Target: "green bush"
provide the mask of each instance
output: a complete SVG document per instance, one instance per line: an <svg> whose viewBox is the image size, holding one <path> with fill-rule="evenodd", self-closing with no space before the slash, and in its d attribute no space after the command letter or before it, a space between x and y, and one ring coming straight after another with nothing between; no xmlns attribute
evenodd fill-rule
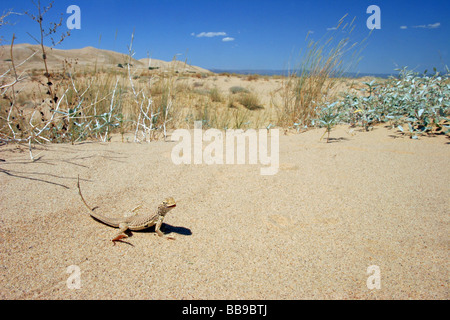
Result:
<svg viewBox="0 0 450 320"><path fill-rule="evenodd" d="M419 135L441 133L450 135L450 75L448 70L443 76L435 70L435 74L430 76L425 73L421 75L405 68L399 70L399 77L391 77L383 84L374 81L364 83L366 87L362 89L363 95L347 94L344 99L333 103L321 105L318 110L327 110L331 105L339 111L338 119L343 122L361 126L367 131L376 123L385 123L405 134L408 132L410 138L417 139ZM319 117L319 124L324 124Z"/></svg>

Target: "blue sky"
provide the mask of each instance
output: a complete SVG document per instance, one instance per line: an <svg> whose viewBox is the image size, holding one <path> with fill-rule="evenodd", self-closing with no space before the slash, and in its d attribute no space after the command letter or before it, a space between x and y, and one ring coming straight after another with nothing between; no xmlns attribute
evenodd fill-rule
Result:
<svg viewBox="0 0 450 320"><path fill-rule="evenodd" d="M44 18L44 23L55 21L63 14L64 24L60 31L68 31L65 22L70 15L66 13L67 6L77 4L81 10L81 30L72 30L70 37L57 47L61 49L80 48L90 46L126 53L134 29L133 48L137 59L149 56L157 59L170 60L176 55L178 59L206 68L235 69L284 69L297 63L299 54L307 46L306 35L310 30L309 40L327 39L334 31L336 39L346 37L344 33L331 30L346 13L348 23L355 17L355 28L350 37L350 42L359 42L369 34L366 22L370 15L366 11L369 5L378 5L381 10L381 28L372 32L361 55L362 59L353 71L368 73L392 73L396 67L407 66L421 72L434 67L443 70L445 64L450 65L450 0L419 0L314 0L310 1L294 0L237 0L191 0L187 1L163 0L123 0L119 1L109 0L57 0L52 8ZM37 24L25 15L15 15L8 18L14 25L0 27L0 33L5 42L9 42L14 32L17 38L16 43L34 43L28 32L36 37L38 33ZM1 12L12 8L15 12L36 11L31 0L3 0L0 6ZM42 4L49 4L46 0L41 0Z"/></svg>

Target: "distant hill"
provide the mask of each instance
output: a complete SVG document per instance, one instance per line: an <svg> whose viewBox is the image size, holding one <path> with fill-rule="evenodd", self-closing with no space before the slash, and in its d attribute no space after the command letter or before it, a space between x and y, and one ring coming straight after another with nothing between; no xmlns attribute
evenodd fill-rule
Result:
<svg viewBox="0 0 450 320"><path fill-rule="evenodd" d="M163 71L167 71L174 70L180 72L205 73L209 73L212 71L196 66L192 66L181 61L170 61L168 62L156 59L149 58L145 58L138 61L143 64L146 68L159 69Z"/></svg>
<svg viewBox="0 0 450 320"><path fill-rule="evenodd" d="M181 72L204 73L208 73L211 71L198 67L188 65L180 61L173 61L167 62L155 59L144 59L138 60L131 58L131 62L128 55L108 50L93 48L95 47L87 47L80 49L74 49L64 50L45 47L48 67L53 70L62 68L64 61L75 63L79 66L92 67L118 67L119 64L125 67L129 60L133 67L147 69L150 67L164 71L169 70ZM14 62L16 66L26 59L32 56L20 69L44 69L42 54L40 45L22 44L18 44L13 47ZM10 62L11 58L9 45L0 46L0 69L3 70L10 67Z"/></svg>

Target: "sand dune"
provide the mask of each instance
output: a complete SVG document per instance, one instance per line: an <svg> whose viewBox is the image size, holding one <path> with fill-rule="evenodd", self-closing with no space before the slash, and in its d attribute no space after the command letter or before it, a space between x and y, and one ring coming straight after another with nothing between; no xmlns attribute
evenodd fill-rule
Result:
<svg viewBox="0 0 450 320"><path fill-rule="evenodd" d="M37 162L31 162L26 147L6 145L0 147L0 221L0 298L8 299L255 299L449 299L448 223L449 193L448 139L441 136L414 140L392 136L392 132L382 127L349 136L347 127L340 127L333 131L333 143L318 142L324 130L311 130L306 133L280 136L280 170L275 176L260 176L260 165L173 165L170 154L175 143L158 141L147 144L113 142L109 143L86 142L74 145L64 144L41 146L34 150ZM108 239L117 231L90 218L77 193L76 176L81 175L83 192L87 201L103 214L115 217L141 204L144 211L153 210L163 197L174 196L178 206L166 217L164 232L176 237L175 241L157 238L152 231L134 232L128 240L133 246L118 242L114 247ZM369 266L379 266L381 289L368 289ZM67 282L72 273L70 266L77 266L81 273L80 289L69 289Z"/></svg>
<svg viewBox="0 0 450 320"><path fill-rule="evenodd" d="M208 70L197 66L192 66L182 61L170 61L168 62L156 59L148 58L138 60L146 67L157 68L163 71L177 71L181 73L185 72L194 73L212 73Z"/></svg>
<svg viewBox="0 0 450 320"><path fill-rule="evenodd" d="M162 69L163 71L168 70L181 72L204 73L209 73L209 71L199 67L193 66L181 61L172 61L168 62L151 58L151 64L147 58L139 60L132 58L130 59L128 55L122 53L91 47L87 47L79 49L62 50L45 47L47 55L47 61L49 68L58 70L62 68L64 61L72 63L82 67L117 67L118 64L126 65L130 61L134 68L148 69L148 67L156 67ZM32 56L24 66L28 69L43 69L43 60L40 45L22 44L15 44L13 50L14 60L16 65L28 58ZM10 68L10 62L11 57L9 45L0 46L0 53L1 69ZM34 56L31 55L36 52Z"/></svg>

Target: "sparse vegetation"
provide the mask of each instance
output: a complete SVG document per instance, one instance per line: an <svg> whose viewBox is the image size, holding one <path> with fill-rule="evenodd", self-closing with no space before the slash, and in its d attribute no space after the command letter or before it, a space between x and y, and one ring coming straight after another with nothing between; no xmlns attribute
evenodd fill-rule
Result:
<svg viewBox="0 0 450 320"><path fill-rule="evenodd" d="M249 93L249 90L246 89L240 86L234 86L229 89L232 94L243 93Z"/></svg>
<svg viewBox="0 0 450 320"><path fill-rule="evenodd" d="M236 98L237 102L244 106L246 108L250 110L254 110L261 109L263 108L259 101L259 100L256 94L251 92L246 92L238 94L237 93Z"/></svg>
<svg viewBox="0 0 450 320"><path fill-rule="evenodd" d="M246 80L249 81L255 81L259 79L260 77L260 76L256 74L251 74L253 75L248 75Z"/></svg>
<svg viewBox="0 0 450 320"><path fill-rule="evenodd" d="M341 56L353 47L347 37L333 46L331 40L322 45L318 42L310 41L305 59L299 70L286 77L272 77L271 81L281 81L281 88L271 93L270 107L266 106L252 88L238 85L230 86L228 96L216 86L217 76L205 83L206 74L183 72L174 69L162 70L157 67L140 69L133 64L132 37L127 61L93 70L79 67L76 61L64 61L63 69L51 70L46 64L46 47L41 43L44 64L41 70L34 68L27 70L24 66L29 57L22 61L14 61L14 38L11 43L10 54L4 61L11 67L1 75L0 126L0 141L23 143L31 144L51 142L76 142L91 138L109 142L113 133L119 133L123 137L128 132L134 133L134 141L150 141L167 136L167 130L180 127L190 127L194 121L201 120L206 127L226 128L244 128L273 127L273 122L284 128L309 128L313 126L326 127L327 143L333 128L337 123L346 123L352 126L361 126L366 132L378 123L385 123L398 132L415 139L424 134L450 133L449 107L450 85L449 74L418 75L406 69L401 69L399 77L383 81L370 80L362 83L364 87L357 93L346 92L341 98L331 93L337 82L344 80L336 78L343 70ZM50 6L30 16L36 21L52 7ZM261 79L258 75L239 77L240 82ZM28 87L38 90L17 90L17 85L26 81ZM337 27L351 32L352 23L342 26L342 19ZM238 75L222 74L226 81ZM354 86L354 81L345 81L348 88ZM272 111L274 105L277 111L274 118ZM55 32L60 23L55 25L51 35Z"/></svg>
<svg viewBox="0 0 450 320"><path fill-rule="evenodd" d="M209 90L209 95L211 99L211 101L216 102L222 102L223 100L223 99L222 95L217 87L212 88L214 89Z"/></svg>
<svg viewBox="0 0 450 320"><path fill-rule="evenodd" d="M433 75L419 74L404 68L399 70L399 76L391 78L383 83L378 83L374 80L362 83L367 87L360 89L360 94L345 94L343 99L330 103L325 103L317 107L318 118L313 121L313 125L323 126L327 128L328 137L333 126L339 122L362 127L367 132L377 124L386 124L393 129L398 129L401 134L405 134L416 140L420 135L445 134L450 136L450 75L448 69L446 74L441 75L435 69Z"/></svg>

